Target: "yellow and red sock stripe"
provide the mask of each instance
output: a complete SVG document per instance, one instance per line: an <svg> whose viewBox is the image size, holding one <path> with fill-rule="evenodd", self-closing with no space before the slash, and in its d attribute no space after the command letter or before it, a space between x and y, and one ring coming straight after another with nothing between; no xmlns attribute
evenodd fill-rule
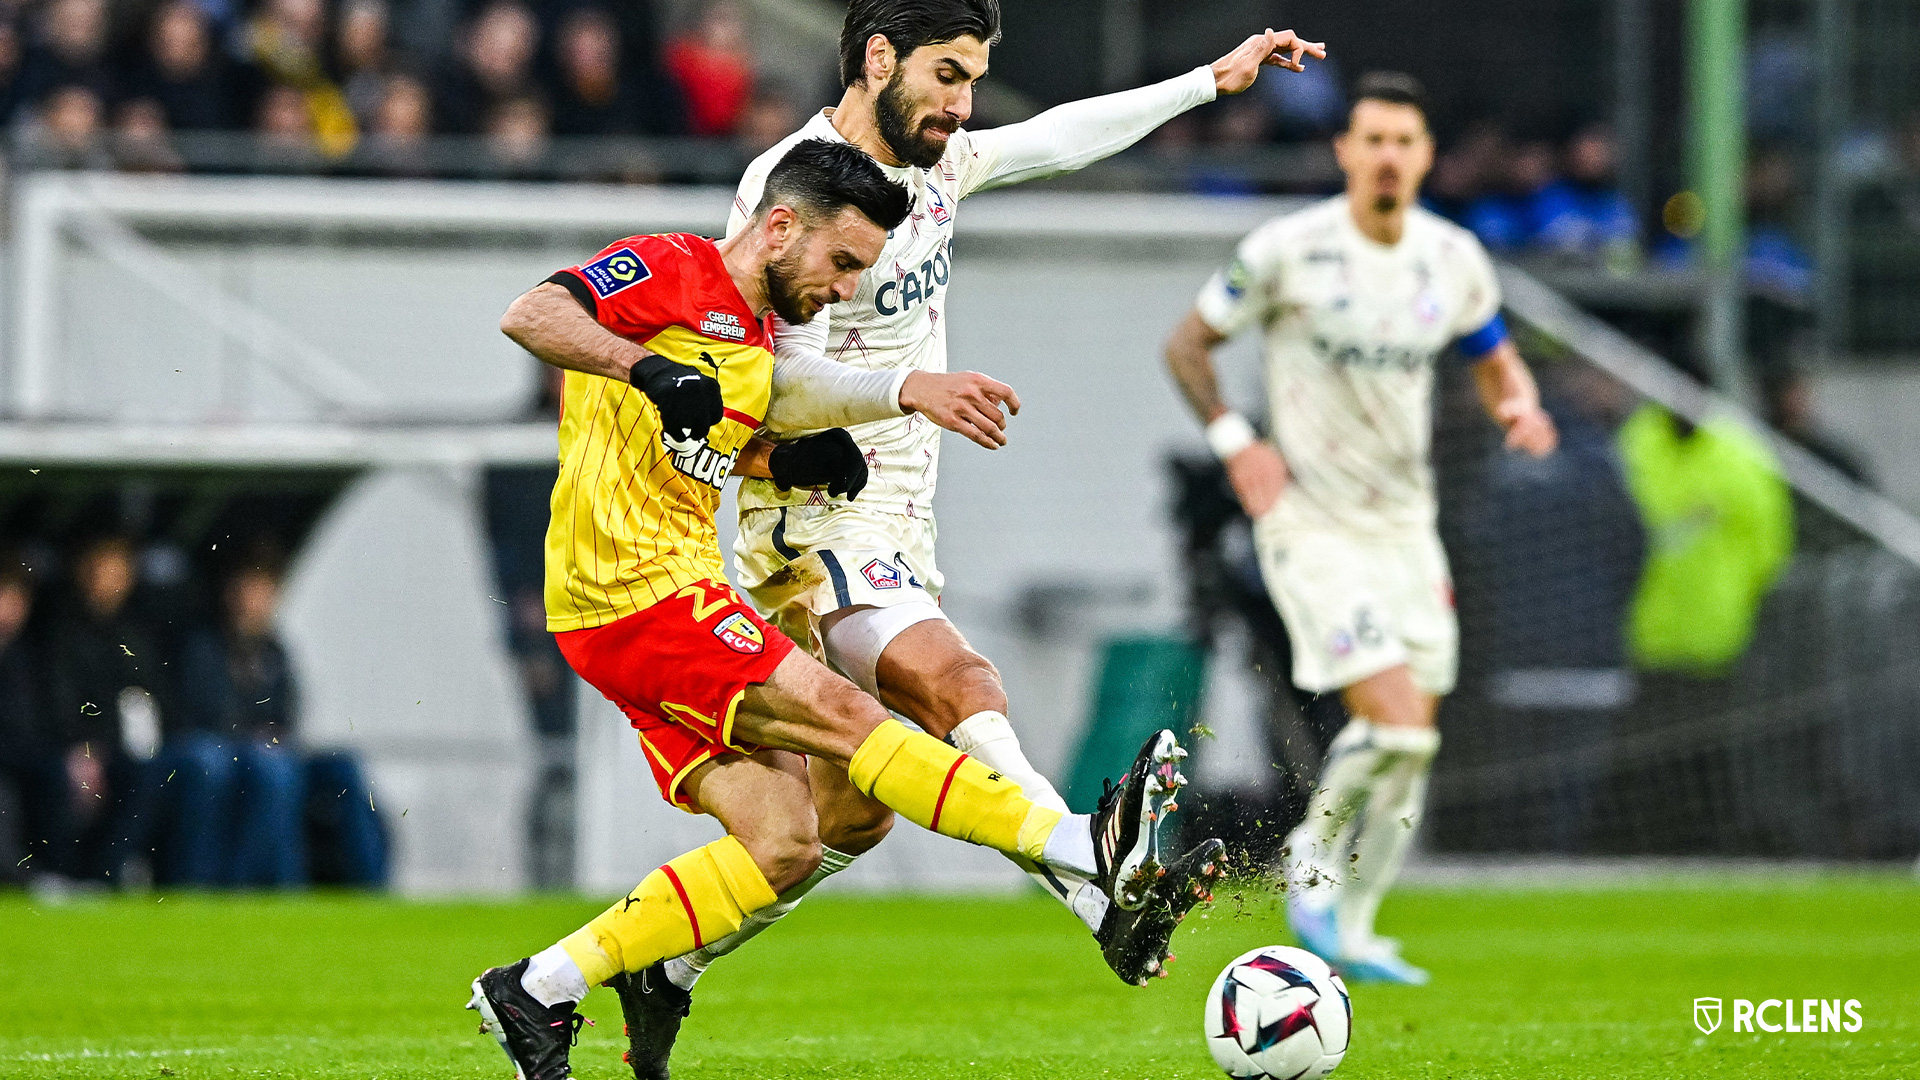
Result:
<svg viewBox="0 0 1920 1080"><path fill-rule="evenodd" d="M687 915L691 930L695 948L701 948L704 944L698 918L687 892L680 878L671 865L664 865L660 868L673 887Z"/></svg>
<svg viewBox="0 0 1920 1080"><path fill-rule="evenodd" d="M967 754L960 754L947 771L934 808L928 829L937 832L945 801L952 785L954 778L962 763L969 759Z"/></svg>

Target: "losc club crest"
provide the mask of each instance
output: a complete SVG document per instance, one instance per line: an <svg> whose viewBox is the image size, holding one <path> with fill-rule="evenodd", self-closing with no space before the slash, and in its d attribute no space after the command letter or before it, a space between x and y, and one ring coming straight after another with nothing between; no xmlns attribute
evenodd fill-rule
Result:
<svg viewBox="0 0 1920 1080"><path fill-rule="evenodd" d="M1704 998L1694 998L1694 1021L1698 1029L1704 1034L1713 1034L1722 1023L1722 1001L1718 998Z"/></svg>
<svg viewBox="0 0 1920 1080"><path fill-rule="evenodd" d="M900 589L901 585L901 574L895 567L883 560L873 559L863 566L861 572L873 589L880 590Z"/></svg>

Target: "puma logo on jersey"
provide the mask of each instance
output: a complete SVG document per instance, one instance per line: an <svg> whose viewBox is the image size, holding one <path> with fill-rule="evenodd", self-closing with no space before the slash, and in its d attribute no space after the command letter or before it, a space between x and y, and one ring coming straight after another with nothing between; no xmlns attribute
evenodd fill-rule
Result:
<svg viewBox="0 0 1920 1080"><path fill-rule="evenodd" d="M950 269L944 244L916 270L904 270L898 280L884 283L876 290L874 299L875 309L882 316L894 316L935 298L936 287L945 285L949 281Z"/></svg>

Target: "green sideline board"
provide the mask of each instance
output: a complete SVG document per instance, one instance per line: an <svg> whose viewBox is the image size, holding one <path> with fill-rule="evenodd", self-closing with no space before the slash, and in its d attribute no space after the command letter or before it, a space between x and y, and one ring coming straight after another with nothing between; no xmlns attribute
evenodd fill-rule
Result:
<svg viewBox="0 0 1920 1080"><path fill-rule="evenodd" d="M1074 812L1092 812L1103 791L1103 779L1121 776L1144 740L1155 730L1166 727L1184 738L1193 724L1204 682L1205 654L1188 638L1166 635L1141 635L1111 638L1100 644L1090 713L1072 763L1063 795Z"/></svg>

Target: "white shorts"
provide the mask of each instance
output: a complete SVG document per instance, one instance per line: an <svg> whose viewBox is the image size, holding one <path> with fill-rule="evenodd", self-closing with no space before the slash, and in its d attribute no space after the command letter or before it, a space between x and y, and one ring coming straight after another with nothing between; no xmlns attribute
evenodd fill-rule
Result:
<svg viewBox="0 0 1920 1080"><path fill-rule="evenodd" d="M738 584L770 622L817 657L824 654L817 634L818 618L841 608L853 606L887 607L907 602L937 601L943 581L934 561L935 524L931 519L883 513L845 504L759 508L743 512L734 551Z"/></svg>
<svg viewBox="0 0 1920 1080"><path fill-rule="evenodd" d="M1451 578L1444 549L1433 530L1410 531L1386 537L1343 530L1281 525L1272 513L1255 525L1255 545L1266 586L1288 630L1293 656L1293 684L1313 693L1336 691L1403 663L1409 666L1415 684L1425 692L1443 696L1455 687L1458 658L1458 632Z"/></svg>

